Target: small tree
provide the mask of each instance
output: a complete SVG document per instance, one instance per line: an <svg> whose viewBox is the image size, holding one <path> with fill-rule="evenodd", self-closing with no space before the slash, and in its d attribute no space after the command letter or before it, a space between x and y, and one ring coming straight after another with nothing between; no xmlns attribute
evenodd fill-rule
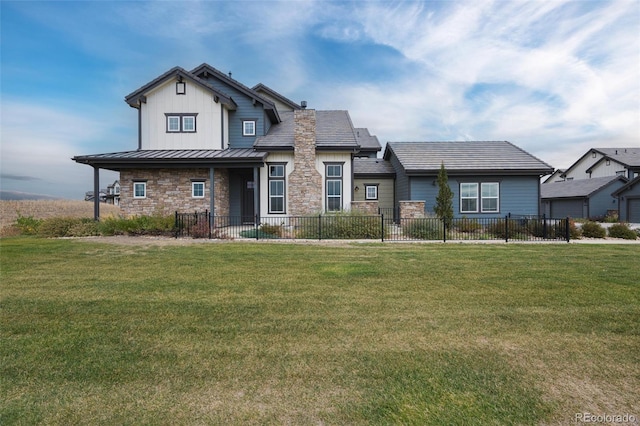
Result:
<svg viewBox="0 0 640 426"><path fill-rule="evenodd" d="M438 175L437 182L439 189L434 210L437 216L444 222L447 227L449 227L453 218L453 206L452 202L453 198L453 193L449 187L448 178L444 163L441 163L441 167Z"/></svg>

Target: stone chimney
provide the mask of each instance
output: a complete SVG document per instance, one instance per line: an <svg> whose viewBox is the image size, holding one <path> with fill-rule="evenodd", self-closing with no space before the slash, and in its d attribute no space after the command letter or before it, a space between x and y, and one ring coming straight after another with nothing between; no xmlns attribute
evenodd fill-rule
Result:
<svg viewBox="0 0 640 426"><path fill-rule="evenodd" d="M316 111L312 109L294 110L294 153L293 170L289 176L288 207L289 214L293 216L299 216L314 215L320 213L322 209L322 176L316 169Z"/></svg>

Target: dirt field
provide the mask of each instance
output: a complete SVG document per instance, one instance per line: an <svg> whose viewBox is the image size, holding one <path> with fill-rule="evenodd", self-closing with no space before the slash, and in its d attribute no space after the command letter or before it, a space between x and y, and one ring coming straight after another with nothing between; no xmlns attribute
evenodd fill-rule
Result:
<svg viewBox="0 0 640 426"><path fill-rule="evenodd" d="M22 200L18 201L0 200L0 229L10 225L14 224L19 216L41 219L56 217L70 217L79 218L84 217L93 218L93 202L70 200ZM120 214L120 207L104 204L100 204L101 217Z"/></svg>

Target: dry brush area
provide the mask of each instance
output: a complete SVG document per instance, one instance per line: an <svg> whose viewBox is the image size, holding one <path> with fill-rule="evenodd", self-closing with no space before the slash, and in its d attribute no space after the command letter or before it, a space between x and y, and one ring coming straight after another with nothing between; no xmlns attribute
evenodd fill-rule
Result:
<svg viewBox="0 0 640 426"><path fill-rule="evenodd" d="M0 200L0 229L15 224L18 217L32 217L35 219L44 219L56 217L87 218L93 218L93 202L74 200ZM101 217L112 216L120 214L120 207L106 204L100 204Z"/></svg>

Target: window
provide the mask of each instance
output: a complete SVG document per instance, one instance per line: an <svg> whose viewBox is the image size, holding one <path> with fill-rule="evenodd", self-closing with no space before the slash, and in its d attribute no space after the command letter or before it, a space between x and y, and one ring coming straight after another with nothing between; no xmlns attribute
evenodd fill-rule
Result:
<svg viewBox="0 0 640 426"><path fill-rule="evenodd" d="M471 183L460 183L460 213L494 213L499 212L499 183L495 182L488 182L478 183L475 182Z"/></svg>
<svg viewBox="0 0 640 426"><path fill-rule="evenodd" d="M182 128L183 132L195 132L195 117L193 116L183 116L182 119Z"/></svg>
<svg viewBox="0 0 640 426"><path fill-rule="evenodd" d="M478 211L477 201L478 195L478 183L460 183L460 211L463 213L474 212Z"/></svg>
<svg viewBox="0 0 640 426"><path fill-rule="evenodd" d="M326 169L326 211L338 211L342 209L342 183L343 185L342 174L343 164L329 163L325 165Z"/></svg>
<svg viewBox="0 0 640 426"><path fill-rule="evenodd" d="M481 183L481 194L482 198L481 203L481 208L482 212L499 212L499 183Z"/></svg>
<svg viewBox="0 0 640 426"><path fill-rule="evenodd" d="M164 114L167 118L167 127L166 129L167 133L196 133L196 119L197 113L171 113L169 114Z"/></svg>
<svg viewBox="0 0 640 426"><path fill-rule="evenodd" d="M192 184L192 197L195 198L204 198L205 185L205 181L193 181Z"/></svg>
<svg viewBox="0 0 640 426"><path fill-rule="evenodd" d="M256 124L255 120L245 120L241 123L243 123L243 136L255 136L256 134Z"/></svg>
<svg viewBox="0 0 640 426"><path fill-rule="evenodd" d="M146 182L134 182L133 184L133 188L134 198L146 198Z"/></svg>
<svg viewBox="0 0 640 426"><path fill-rule="evenodd" d="M378 186L376 185L369 185L365 184L365 199L368 200L377 200L378 198Z"/></svg>
<svg viewBox="0 0 640 426"><path fill-rule="evenodd" d="M285 213L285 164L268 164L268 173L269 195L268 207L269 213Z"/></svg>

